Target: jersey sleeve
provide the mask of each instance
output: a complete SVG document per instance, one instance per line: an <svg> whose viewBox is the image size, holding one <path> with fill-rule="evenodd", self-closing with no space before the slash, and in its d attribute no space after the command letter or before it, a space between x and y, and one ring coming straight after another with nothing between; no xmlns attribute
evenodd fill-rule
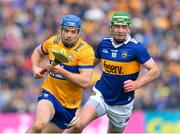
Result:
<svg viewBox="0 0 180 134"><path fill-rule="evenodd" d="M83 48L80 52L80 56L79 59L78 68L93 68L94 58L94 51L92 47L88 47L84 49Z"/></svg>
<svg viewBox="0 0 180 134"><path fill-rule="evenodd" d="M140 43L138 43L137 51L136 56L137 56L137 60L142 64L143 64L148 61L151 57L151 56L147 49Z"/></svg>
<svg viewBox="0 0 180 134"><path fill-rule="evenodd" d="M45 41L43 41L45 42L41 44L41 49L44 54L48 55L49 53L50 48L51 50L52 44L56 43L54 42L55 40L58 36L56 35L54 35L52 36L48 39Z"/></svg>
<svg viewBox="0 0 180 134"><path fill-rule="evenodd" d="M44 54L48 55L49 51L50 42L51 41L47 40L45 42L41 44L41 49Z"/></svg>

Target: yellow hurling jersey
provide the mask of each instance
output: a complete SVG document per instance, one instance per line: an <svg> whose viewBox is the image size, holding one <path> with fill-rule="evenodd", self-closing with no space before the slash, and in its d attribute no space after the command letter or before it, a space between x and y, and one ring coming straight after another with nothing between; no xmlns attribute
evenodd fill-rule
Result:
<svg viewBox="0 0 180 134"><path fill-rule="evenodd" d="M94 52L93 48L80 38L78 40L75 45L71 48L67 48L63 45L62 41L58 35L54 35L44 42L41 47L42 51L46 54L48 54L50 63L54 60L54 57L50 50L58 50L62 48L66 49L66 51L70 60L68 63L58 64L67 70L74 73L79 73L79 69L86 69L93 68L94 56ZM48 91L55 96L58 100L64 107L72 109L73 108L77 108L81 104L82 96L82 88L76 84L64 78L59 74L54 74L50 71L48 76L44 81L42 87L44 89Z"/></svg>

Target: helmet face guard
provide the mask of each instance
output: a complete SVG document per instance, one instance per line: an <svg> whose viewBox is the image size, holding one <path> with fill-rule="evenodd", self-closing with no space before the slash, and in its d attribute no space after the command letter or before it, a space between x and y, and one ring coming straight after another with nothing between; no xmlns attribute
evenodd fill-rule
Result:
<svg viewBox="0 0 180 134"><path fill-rule="evenodd" d="M116 25L126 25L131 26L132 22L132 20L128 14L129 13L118 12L116 13L112 16L111 22L111 26Z"/></svg>
<svg viewBox="0 0 180 134"><path fill-rule="evenodd" d="M60 26L63 28L67 27L71 27L79 29L81 28L81 21L79 17L74 15L70 15L72 14L64 16L61 22L60 21Z"/></svg>

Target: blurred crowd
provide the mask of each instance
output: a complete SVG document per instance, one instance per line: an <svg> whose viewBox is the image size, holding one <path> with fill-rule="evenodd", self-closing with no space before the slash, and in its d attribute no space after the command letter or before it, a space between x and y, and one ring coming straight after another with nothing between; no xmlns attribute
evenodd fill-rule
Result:
<svg viewBox="0 0 180 134"><path fill-rule="evenodd" d="M160 78L138 90L137 89L134 108L136 110L165 110L180 109L180 102L178 101L180 97L180 0L0 0L0 112L33 112L37 101L37 97L40 91L42 80L36 80L32 74L30 57L34 48L53 34L57 32L57 27L62 16L71 13L79 16L83 21L83 27L81 35L83 39L87 41L95 50L102 37L109 35L109 21L113 13L117 11L122 11L129 12L133 19L133 23L131 32L133 37L142 42L145 47L148 48L153 57L157 62L161 73ZM95 68L91 86L93 86L96 81L100 77L101 71L99 66ZM89 89L84 90L83 104L91 94ZM47 62L45 58L41 65L45 66Z"/></svg>

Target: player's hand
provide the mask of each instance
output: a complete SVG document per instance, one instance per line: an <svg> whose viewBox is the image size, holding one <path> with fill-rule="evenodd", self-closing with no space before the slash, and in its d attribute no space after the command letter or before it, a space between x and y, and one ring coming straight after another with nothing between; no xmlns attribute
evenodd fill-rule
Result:
<svg viewBox="0 0 180 134"><path fill-rule="evenodd" d="M137 88L137 84L136 81L130 80L126 80L124 83L124 90L125 92L129 92L133 91Z"/></svg>
<svg viewBox="0 0 180 134"><path fill-rule="evenodd" d="M34 67L33 70L34 76L37 80L38 79L42 78L42 74L39 72L43 69L40 67Z"/></svg>
<svg viewBox="0 0 180 134"><path fill-rule="evenodd" d="M50 65L47 66L49 67L47 67L49 71L55 74L60 74L60 73L62 69L62 67L58 65L54 67Z"/></svg>
<svg viewBox="0 0 180 134"><path fill-rule="evenodd" d="M53 67L51 64L48 64L46 67L49 72Z"/></svg>

